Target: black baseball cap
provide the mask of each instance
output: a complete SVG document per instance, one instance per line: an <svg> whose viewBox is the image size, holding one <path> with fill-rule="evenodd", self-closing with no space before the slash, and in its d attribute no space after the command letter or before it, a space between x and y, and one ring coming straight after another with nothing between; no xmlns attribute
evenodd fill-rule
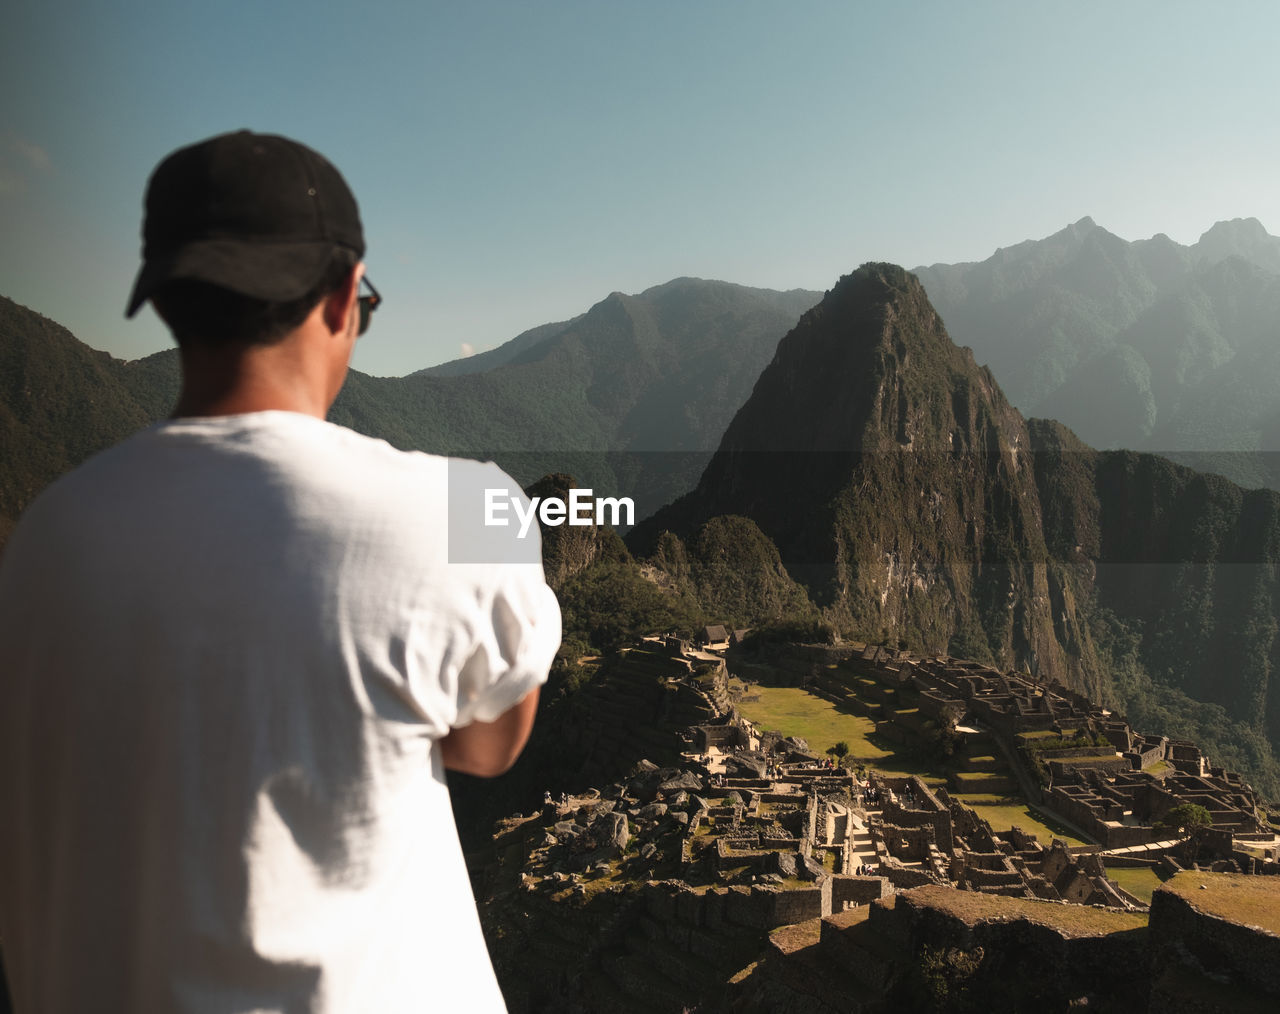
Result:
<svg viewBox="0 0 1280 1014"><path fill-rule="evenodd" d="M143 261L125 312L128 318L164 283L177 278L204 281L253 298L278 303L300 298L316 285L338 247L349 249L360 259L366 247L355 197L336 168L320 154L292 139L244 130L217 136L173 152L158 165L148 182L143 229Z"/></svg>

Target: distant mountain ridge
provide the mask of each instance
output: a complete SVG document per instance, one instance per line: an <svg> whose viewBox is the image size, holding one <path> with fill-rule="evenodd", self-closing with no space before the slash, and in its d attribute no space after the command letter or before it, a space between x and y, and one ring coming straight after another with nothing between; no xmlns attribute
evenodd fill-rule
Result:
<svg viewBox="0 0 1280 1014"><path fill-rule="evenodd" d="M413 372L409 376L459 376L484 372L511 362L528 350L557 335L583 318L579 315L571 320L549 323L527 330L497 347Z"/></svg>
<svg viewBox="0 0 1280 1014"><path fill-rule="evenodd" d="M922 267L915 270L955 339L992 367L1012 402L1026 414L1060 419L1094 447L1156 450L1198 467L1214 470L1248 486L1280 484L1280 364L1280 241L1253 218L1216 223L1189 247L1161 235L1128 243L1085 218L1048 237L1001 249L983 262Z"/></svg>
<svg viewBox="0 0 1280 1014"><path fill-rule="evenodd" d="M822 294L800 290L784 292L681 277L631 296L616 291L571 321L530 330L489 355L484 372L467 372L470 358L403 378L351 378L329 417L357 430L386 437L399 446L494 458L525 484L551 472L568 472L593 489L633 497L644 514L691 487L734 412L745 399L780 338Z"/></svg>
<svg viewBox="0 0 1280 1014"><path fill-rule="evenodd" d="M800 290L782 292L682 277L633 296L615 292L574 319L531 329L496 350L402 378L376 378L352 371L329 419L403 448L494 458L526 484L550 472L570 472L604 492L633 496L648 511L691 487L727 424L786 331L822 294ZM176 350L128 363L89 348L53 322L7 299L0 302L0 435L6 452L0 478L0 538L39 489L89 454L168 414L177 397L178 371Z"/></svg>

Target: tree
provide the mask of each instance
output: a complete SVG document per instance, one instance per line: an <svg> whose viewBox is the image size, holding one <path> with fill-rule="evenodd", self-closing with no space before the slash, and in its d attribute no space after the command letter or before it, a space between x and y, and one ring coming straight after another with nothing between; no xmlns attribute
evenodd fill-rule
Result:
<svg viewBox="0 0 1280 1014"><path fill-rule="evenodd" d="M1156 827L1172 830L1182 834L1189 833L1198 827L1211 825L1212 819L1206 808L1195 803L1181 803L1169 810L1161 820L1157 822Z"/></svg>

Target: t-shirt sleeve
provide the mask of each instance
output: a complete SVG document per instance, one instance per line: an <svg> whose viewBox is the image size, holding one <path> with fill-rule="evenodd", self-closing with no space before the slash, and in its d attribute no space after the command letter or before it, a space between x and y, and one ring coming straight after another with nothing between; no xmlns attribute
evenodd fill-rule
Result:
<svg viewBox="0 0 1280 1014"><path fill-rule="evenodd" d="M451 565L470 570L478 582L470 644L456 678L456 715L450 726L457 727L476 721L493 721L544 682L561 639L561 614L555 595L546 584L541 559L541 537L528 500L513 479L494 464L452 459L449 464L449 548ZM495 516L489 503L493 497L513 507ZM514 505L518 500L521 514L531 520L527 525L519 525Z"/></svg>
<svg viewBox="0 0 1280 1014"><path fill-rule="evenodd" d="M493 721L546 681L550 666L561 641L561 615L556 597L544 581L541 566L522 564L504 568L503 580L489 602L488 614L477 627L477 644L459 673L456 727L476 721Z"/></svg>

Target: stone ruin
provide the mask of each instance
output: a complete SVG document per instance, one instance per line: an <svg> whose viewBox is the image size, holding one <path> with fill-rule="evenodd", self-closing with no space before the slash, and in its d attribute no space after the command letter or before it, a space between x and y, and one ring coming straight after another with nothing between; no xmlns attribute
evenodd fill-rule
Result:
<svg viewBox="0 0 1280 1014"><path fill-rule="evenodd" d="M1044 843L1018 829L996 832L973 811L917 778L890 778L871 773L864 781L813 754L804 742L756 728L738 716L728 701L726 665L671 637L659 642L672 658L687 663L677 677L705 699L713 720L687 729L685 767L660 769L644 761L628 780L546 809L544 841L530 861L528 884L554 883L622 868L644 880L657 874L701 890L730 886L804 892L820 916L840 908L842 877L875 877L890 891L932 883L987 893L1131 909L1145 907L1107 878L1103 851L1159 841L1158 821L1181 801L1206 806L1216 832L1266 836L1253 811L1257 800L1238 776L1211 767L1192 744L1135 734L1124 719L1061 687L1043 685L1031 677L947 658L924 659L870 645L812 649L830 670L832 657L850 671L919 694L920 710L962 734L996 735L1012 748L1019 733L1086 734L1107 747L1085 746L1088 764L1059 750L1049 762L1053 784L1040 801L1100 843L1101 848L1070 849L1060 841ZM1161 779L1138 769L1163 760L1171 770ZM805 655L801 668L817 664Z"/></svg>
<svg viewBox="0 0 1280 1014"><path fill-rule="evenodd" d="M1247 842L1273 841L1273 834L1258 817L1257 793L1237 774L1213 765L1192 742L1136 733L1125 718L1056 683L1045 683L1026 673L1001 672L984 665L945 657L921 658L861 644L844 665L848 671L895 689L908 689L917 695L920 712L955 735L962 742L993 736L1010 760L1028 770L1042 763L1050 783L1032 802L1040 804L1109 850L1168 842L1169 833L1157 825L1170 809L1184 802L1203 806L1210 816L1213 828ZM1037 736L1062 737L1049 749L1034 749Z"/></svg>
<svg viewBox="0 0 1280 1014"><path fill-rule="evenodd" d="M1107 878L1106 842L1128 840L1129 830L1096 835L1104 846L1070 848L1060 840L1044 843L1017 828L997 832L974 811L919 779L853 774L812 753L805 742L756 728L736 714L727 691L727 668L691 658L672 675L708 704L710 719L686 729L682 764L663 767L641 761L627 777L598 790L547 798L541 811L502 822L494 839L497 854L519 859L517 892L523 912L544 912L525 942L524 971L562 966L570 955L587 955L602 977L588 988L597 1002L626 1010L623 995L654 997L656 967L670 980L672 1010L681 996L705 995L713 970L744 966L764 932L821 921L824 941L831 922L837 949L852 946L842 927L855 925L873 905L888 905L901 892L948 889L1018 904L1051 902L1142 915L1147 906ZM1239 869L1238 836L1249 834L1253 792L1238 777L1212 767L1191 744L1135 735L1124 720L1077 696L1023 677L944 659L914 659L905 653L845 646L836 660L893 686L918 690L925 713L961 729L985 716L1010 734L1040 730L1061 734L1081 730L1105 739L1119 763L1111 769L1054 758L1052 800L1091 828L1090 817L1125 828L1147 827L1180 801L1195 801L1209 809L1215 825L1198 837L1199 856L1215 869ZM1159 860L1169 875L1194 857L1165 848ZM580 925L553 914L565 903L581 911ZM1160 779L1139 770L1163 760L1170 770ZM1249 872L1274 872L1276 863L1254 858ZM861 962L877 954L872 942L856 947ZM684 646L665 645L678 665Z"/></svg>

